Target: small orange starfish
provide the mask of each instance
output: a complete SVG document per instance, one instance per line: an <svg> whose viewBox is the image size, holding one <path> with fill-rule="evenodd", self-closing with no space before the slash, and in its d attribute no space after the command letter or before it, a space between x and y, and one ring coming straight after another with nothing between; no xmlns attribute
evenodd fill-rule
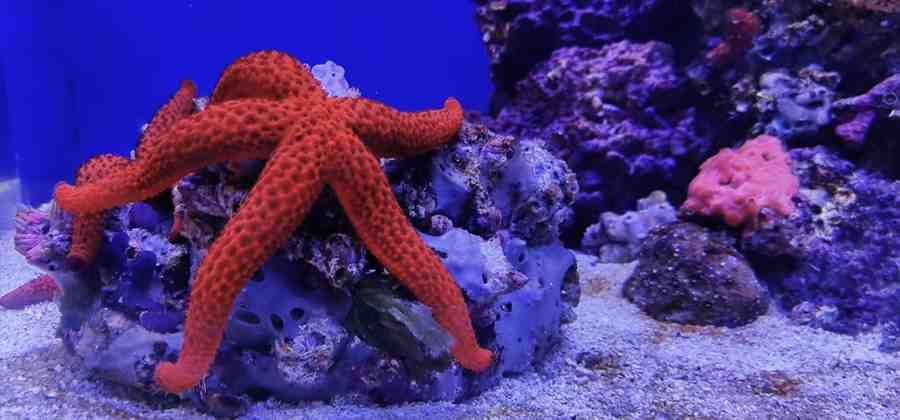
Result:
<svg viewBox="0 0 900 420"><path fill-rule="evenodd" d="M61 183L55 191L56 202L65 210L81 215L101 211L124 203L146 199L174 185L182 176L216 162L268 159L264 170L235 216L230 219L200 265L191 293L182 349L177 363L161 362L156 370L156 380L165 391L177 393L196 385L207 372L217 350L236 296L262 264L281 247L302 221L325 185L332 187L356 231L369 250L415 297L432 308L434 318L456 339L450 352L463 367L479 372L491 366L493 353L478 346L462 293L442 263L416 233L398 205L376 156L391 157L409 156L437 148L454 138L462 123L462 106L450 97L442 110L403 113L373 101L357 98L329 98L304 65L287 54L265 50L238 59L223 72L206 110L179 120L168 129L147 134L139 146L135 160L97 180L73 186Z"/></svg>
<svg viewBox="0 0 900 420"><path fill-rule="evenodd" d="M54 278L46 274L38 276L7 293L0 296L0 308L13 309L18 310L34 304L50 301L54 299L62 294L62 290Z"/></svg>

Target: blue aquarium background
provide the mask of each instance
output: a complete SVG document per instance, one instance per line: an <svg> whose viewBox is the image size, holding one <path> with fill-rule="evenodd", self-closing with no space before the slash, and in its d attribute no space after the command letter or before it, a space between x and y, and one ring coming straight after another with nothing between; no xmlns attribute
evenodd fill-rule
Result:
<svg viewBox="0 0 900 420"><path fill-rule="evenodd" d="M369 98L379 100L405 111L439 107L447 96L457 96L467 109L486 109L491 90L485 50L474 17L474 4L467 1L440 2L407 0L387 2L334 1L328 2L274 2L261 6L254 2L191 1L143 2L97 1L93 2L31 1L3 2L0 20L3 36L0 66L0 177L12 176L17 168L22 184L22 200L33 205L49 200L53 185L60 180L72 181L77 167L86 159L102 152L127 156L135 144L140 128L178 88L180 79L194 79L202 96L210 93L223 67L242 54L262 48L283 50L312 65L331 60L346 68L348 81Z"/></svg>

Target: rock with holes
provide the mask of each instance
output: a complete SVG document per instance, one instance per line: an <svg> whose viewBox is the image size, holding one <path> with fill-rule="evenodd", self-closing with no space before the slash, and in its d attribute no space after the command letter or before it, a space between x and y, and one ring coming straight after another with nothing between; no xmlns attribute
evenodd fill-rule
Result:
<svg viewBox="0 0 900 420"><path fill-rule="evenodd" d="M508 375L528 371L560 341L560 324L572 321L580 293L572 253L561 245L557 234L567 218L578 185L563 161L553 158L538 141L514 141L513 137L496 135L482 126L466 123L459 142L430 155L387 163L390 177L404 209L456 280L465 295L479 341L498 355L494 368L479 376L463 370L449 357L450 336L433 320L430 309L418 302L385 271L358 240L333 194L325 192L287 244L265 263L238 296L218 354L201 390L191 390L185 395L210 413L238 413L249 399L274 397L287 401L326 399L347 392L365 396L378 403L459 399L476 395ZM71 236L70 218L50 206L21 213L16 246L36 265L53 271L64 288L61 334L67 348L102 378L159 396L151 375L157 361L173 359L180 348L190 283L210 244L238 208L260 172L253 162L235 166L215 165L186 176L173 188L172 203L135 203L112 211L107 221L104 243L94 266L78 274L59 269ZM173 222L173 209L181 218L181 244L171 244L167 237Z"/></svg>
<svg viewBox="0 0 900 420"><path fill-rule="evenodd" d="M565 222L578 185L563 161L551 157L538 141L514 142L512 137L496 135L482 126L466 123L459 142L432 156L389 162L387 170L403 207L415 225L424 230L423 238L438 254L465 294L480 341L500 352L496 368L484 375L467 375L449 358L449 337L432 319L429 308L416 302L406 290L397 286L357 239L334 197L325 193L281 253L270 259L240 294L226 334L227 369L212 369L228 376L216 381L215 392L225 396L251 390L287 400L301 400L315 393L360 392L379 402L462 398L488 388L506 374L526 371L559 342L559 324L571 321L580 295L574 273L574 256L558 241L559 227ZM235 210L251 184L231 176L225 167L215 166L186 178L176 186L176 207L186 210L182 229L191 246L194 271L212 239Z"/></svg>

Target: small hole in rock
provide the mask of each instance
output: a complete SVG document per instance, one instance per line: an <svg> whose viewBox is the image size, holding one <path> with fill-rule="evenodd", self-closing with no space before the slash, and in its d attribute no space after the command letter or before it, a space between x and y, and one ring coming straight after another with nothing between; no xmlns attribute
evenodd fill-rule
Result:
<svg viewBox="0 0 900 420"><path fill-rule="evenodd" d="M255 314L251 312L243 310L240 310L235 313L235 317L239 320L246 323L251 324L260 324L260 318Z"/></svg>
<svg viewBox="0 0 900 420"><path fill-rule="evenodd" d="M264 276L262 271L257 271L251 278L252 281L257 282L261 282L264 280Z"/></svg>
<svg viewBox="0 0 900 420"><path fill-rule="evenodd" d="M289 314L292 319L296 321L299 321L304 315L304 311L300 308L292 308Z"/></svg>
<svg viewBox="0 0 900 420"><path fill-rule="evenodd" d="M271 323L273 327L276 331L280 332L282 331L284 327L284 323L282 319L278 315L272 314L270 317Z"/></svg>

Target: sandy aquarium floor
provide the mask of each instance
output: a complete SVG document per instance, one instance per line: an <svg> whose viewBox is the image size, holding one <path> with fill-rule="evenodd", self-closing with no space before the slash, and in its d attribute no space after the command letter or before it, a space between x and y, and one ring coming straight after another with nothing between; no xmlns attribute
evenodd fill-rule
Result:
<svg viewBox="0 0 900 420"><path fill-rule="evenodd" d="M579 256L579 270L586 290L577 311L578 321L564 327L565 341L555 353L534 372L506 379L496 388L466 403L424 403L382 408L370 406L348 397L333 402L292 405L271 401L255 404L243 419L530 419L535 418L596 419L619 418L662 419L895 419L900 410L900 357L877 352L878 336L847 337L788 324L782 316L770 313L749 326L736 329L683 327L651 321L618 295L623 275L607 275L589 257ZM188 406L162 410L123 396L82 369L77 360L67 354L54 333L60 315L53 302L18 311L0 311L0 419L208 419ZM37 275L13 249L11 231L0 231L0 294Z"/></svg>

